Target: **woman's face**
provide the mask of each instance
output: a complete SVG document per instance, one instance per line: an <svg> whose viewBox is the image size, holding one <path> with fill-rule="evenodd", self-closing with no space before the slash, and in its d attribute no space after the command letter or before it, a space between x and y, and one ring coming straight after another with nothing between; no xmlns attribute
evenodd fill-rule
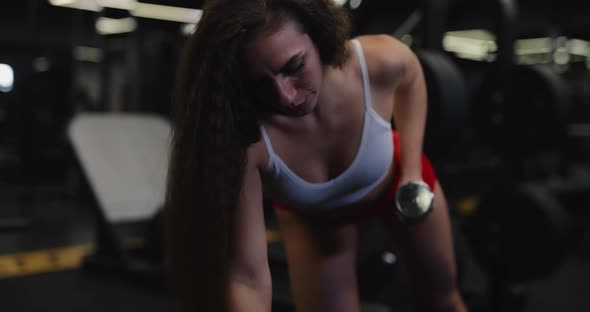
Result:
<svg viewBox="0 0 590 312"><path fill-rule="evenodd" d="M320 87L322 82L323 70L318 51L316 47L309 36L301 31L296 23L288 21L272 32L264 31L256 35L245 47L245 58L248 68L249 84L256 99L275 108L286 115L301 116L310 113L316 106Z"/></svg>

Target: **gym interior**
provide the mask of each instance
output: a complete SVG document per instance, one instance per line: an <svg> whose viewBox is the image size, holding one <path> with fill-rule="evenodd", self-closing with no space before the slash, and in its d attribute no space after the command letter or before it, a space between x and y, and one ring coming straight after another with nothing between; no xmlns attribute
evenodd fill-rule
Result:
<svg viewBox="0 0 590 312"><path fill-rule="evenodd" d="M29 0L0 2L0 272L1 311L173 311L163 272L162 210L172 115L171 97L178 58L184 42L197 28L203 0ZM584 1L560 0L433 0L411 1L334 0L351 12L355 35L384 33L395 37L411 47L421 61L428 86L429 108L424 147L447 191L454 237L459 286L470 311L590 311L590 210L584 206L590 203L590 18L590 7ZM357 271L362 311L410 311L414 309L403 284L396 255L375 223L360 225ZM273 211L265 201L268 249L273 282L272 311L294 311L289 285L285 255Z"/></svg>

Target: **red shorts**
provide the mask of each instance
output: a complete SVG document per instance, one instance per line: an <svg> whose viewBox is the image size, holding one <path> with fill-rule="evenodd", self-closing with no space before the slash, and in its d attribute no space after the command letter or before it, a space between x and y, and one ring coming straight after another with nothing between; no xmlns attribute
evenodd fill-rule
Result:
<svg viewBox="0 0 590 312"><path fill-rule="evenodd" d="M337 218L337 220L330 220L340 224L347 224L358 223L369 218L378 217L390 218L395 216L395 211L393 201L399 185L400 173L401 172L400 165L399 142L396 131L393 131L394 153L394 183L388 192L376 205L369 207L349 216ZM421 160L422 174L423 181L428 184L433 191L434 191L437 178L434 170L430 162L423 153ZM291 210L278 202L273 202L274 209L280 210Z"/></svg>

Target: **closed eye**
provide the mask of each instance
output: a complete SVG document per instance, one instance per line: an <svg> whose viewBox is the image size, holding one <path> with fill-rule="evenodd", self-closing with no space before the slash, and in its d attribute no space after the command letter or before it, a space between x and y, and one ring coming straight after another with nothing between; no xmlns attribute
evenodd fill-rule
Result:
<svg viewBox="0 0 590 312"><path fill-rule="evenodd" d="M304 68L305 62L305 56L303 51L288 59L290 60L281 68L280 73L284 74L285 75L292 75L298 73Z"/></svg>
<svg viewBox="0 0 590 312"><path fill-rule="evenodd" d="M299 63L290 67L286 68L282 71L283 74L288 75L293 75L299 73L303 69L305 64L304 65L303 61L300 61Z"/></svg>

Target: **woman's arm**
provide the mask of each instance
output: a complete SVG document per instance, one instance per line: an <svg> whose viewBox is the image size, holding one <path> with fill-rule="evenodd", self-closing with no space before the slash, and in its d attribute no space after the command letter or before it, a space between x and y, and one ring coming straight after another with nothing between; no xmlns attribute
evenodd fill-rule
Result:
<svg viewBox="0 0 590 312"><path fill-rule="evenodd" d="M368 55L369 67L373 68L371 78L380 88L388 93L393 91L392 118L396 128L400 144L401 169L400 184L414 180L421 180L421 157L427 112L427 92L424 77L421 66L416 56L409 47L400 41L388 35L378 35L367 38ZM384 111L391 111L389 108Z"/></svg>
<svg viewBox="0 0 590 312"><path fill-rule="evenodd" d="M407 46L397 40L393 45L393 55L400 59L401 67L399 81L396 87L394 98L393 118L399 138L400 164L401 169L400 184L401 185L409 181L421 180L421 158L427 111L427 94L425 82L421 66L416 56Z"/></svg>
<svg viewBox="0 0 590 312"><path fill-rule="evenodd" d="M262 190L258 165L259 144L254 144L249 149L243 183L235 215L235 232L233 255L230 272L229 289L229 312L252 311L270 311L272 293L271 278L267 255L266 231L263 211Z"/></svg>

